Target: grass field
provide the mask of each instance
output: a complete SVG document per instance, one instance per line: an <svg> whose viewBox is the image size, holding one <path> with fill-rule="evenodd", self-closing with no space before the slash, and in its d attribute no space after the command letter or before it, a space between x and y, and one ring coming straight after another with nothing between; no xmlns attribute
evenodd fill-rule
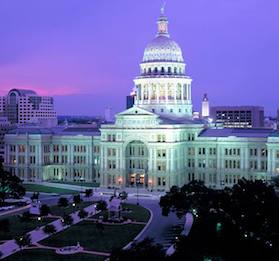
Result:
<svg viewBox="0 0 279 261"><path fill-rule="evenodd" d="M131 210L131 212L124 212L126 211L121 212L121 216L136 222L143 222L147 223L150 217L150 212L145 208L139 205L136 205L124 203L122 205L123 208L127 208ZM103 216L106 217L107 215L107 211L103 211L96 215L95 216L97 219L99 216Z"/></svg>
<svg viewBox="0 0 279 261"><path fill-rule="evenodd" d="M35 192L51 193L62 194L60 195L67 194L75 194L79 192L77 191L71 190L59 188L49 187L41 185L35 184L23 184L24 188L25 186L26 191Z"/></svg>
<svg viewBox="0 0 279 261"><path fill-rule="evenodd" d="M102 261L106 258L87 254L85 254L63 255L57 255L54 251L50 250L39 249L35 249L33 250L24 250L6 258L5 260L8 261Z"/></svg>
<svg viewBox="0 0 279 261"><path fill-rule="evenodd" d="M122 206L124 208L128 208L133 211L129 213L122 213L122 216L124 216L135 221L140 222L148 222L148 221L150 217L150 212L145 208L139 205L136 205L123 203Z"/></svg>
<svg viewBox="0 0 279 261"><path fill-rule="evenodd" d="M0 241L5 240L7 240L15 238L15 237L23 235L37 228L38 227L45 225L56 219L47 218L43 218L40 222L36 219L32 219L29 221L24 221L24 222L19 219L18 214L13 214L15 215L1 217L0 220L3 219L8 219L9 221L10 226L10 231L6 233L0 231ZM62 216L65 214L70 214L86 207L93 204L92 202L82 202L74 207L70 204L68 207L64 208L56 206L52 206L50 207L51 211L52 214L56 216Z"/></svg>
<svg viewBox="0 0 279 261"><path fill-rule="evenodd" d="M48 181L52 183L66 184L71 185L75 185L81 187L99 187L100 184L99 183L87 182L75 182L71 181L73 182L61 181Z"/></svg>
<svg viewBox="0 0 279 261"><path fill-rule="evenodd" d="M143 229L144 225L137 225L133 224L125 225L104 225L104 230L100 231L92 221L84 221L80 223L75 225L74 225L67 229L44 240L39 243L49 246L58 247L62 247L66 246L75 245L79 242L81 246L85 248L85 249L98 251L111 252L115 248L122 248L136 237L141 230Z"/></svg>
<svg viewBox="0 0 279 261"><path fill-rule="evenodd" d="M74 207L70 204L69 206L65 208L57 206L52 206L51 208L50 206L52 215L61 216L63 216L65 214L70 214L74 212L89 206L93 204L93 202L82 202Z"/></svg>
<svg viewBox="0 0 279 261"><path fill-rule="evenodd" d="M29 221L22 222L15 214L14 216L4 217L0 219L8 219L10 224L9 229L10 227L10 231L6 233L0 231L0 240L7 240L12 239L18 236L21 236L37 228L38 227L42 226L51 222L54 219L46 218L45 218L40 221L36 220L38 219L33 219Z"/></svg>

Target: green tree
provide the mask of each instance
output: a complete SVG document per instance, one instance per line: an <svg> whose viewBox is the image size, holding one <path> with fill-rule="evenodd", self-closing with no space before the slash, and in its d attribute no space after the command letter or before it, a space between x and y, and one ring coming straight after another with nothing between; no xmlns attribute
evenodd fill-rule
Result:
<svg viewBox="0 0 279 261"><path fill-rule="evenodd" d="M50 207L48 205L44 204L42 206L41 204L40 211L40 215L42 216L46 216L50 214L51 212Z"/></svg>
<svg viewBox="0 0 279 261"><path fill-rule="evenodd" d="M30 199L32 200L33 203L34 201L38 202L40 193L38 192L34 192Z"/></svg>
<svg viewBox="0 0 279 261"><path fill-rule="evenodd" d="M82 219L86 218L88 216L88 212L83 209L81 209L78 214L79 218Z"/></svg>
<svg viewBox="0 0 279 261"><path fill-rule="evenodd" d="M2 203L8 198L13 198L18 199L24 196L25 194L25 189L22 185L22 180L18 177L17 176L12 174L9 172L4 170L3 167L2 163L0 163L0 203Z"/></svg>
<svg viewBox="0 0 279 261"><path fill-rule="evenodd" d="M73 223L73 219L71 215L69 215L67 214L63 216L63 221L64 225L72 225Z"/></svg>
<svg viewBox="0 0 279 261"><path fill-rule="evenodd" d="M43 229L44 233L48 234L52 234L56 232L56 229L54 225L50 224L51 225L46 225Z"/></svg>
<svg viewBox="0 0 279 261"><path fill-rule="evenodd" d="M18 215L19 218L21 222L30 222L31 220L31 213L30 215L29 211L27 211L25 212L20 215Z"/></svg>
<svg viewBox="0 0 279 261"><path fill-rule="evenodd" d="M260 180L252 181L241 179L238 183L231 188L226 188L223 190L215 190L205 187L202 182L194 181L180 188L174 187L161 198L160 205L166 215L171 211L175 211L178 216L184 215L187 212L192 212L194 219L194 224L188 237L180 237L176 244L176 251L171 260L224 260L228 261L241 260L273 260L272 256L279 256L279 199L276 195L273 187ZM237 251L231 251L232 244Z"/></svg>
<svg viewBox="0 0 279 261"><path fill-rule="evenodd" d="M85 192L85 196L88 198L92 196L93 194L93 190L91 189L86 189Z"/></svg>
<svg viewBox="0 0 279 261"><path fill-rule="evenodd" d="M60 207L64 207L62 208L68 207L69 203L68 199L64 197L60 197L58 201L58 206Z"/></svg>
<svg viewBox="0 0 279 261"><path fill-rule="evenodd" d="M82 201L81 196L80 198L80 194L76 195L74 195L73 198L73 203L77 205L81 203Z"/></svg>
<svg viewBox="0 0 279 261"><path fill-rule="evenodd" d="M96 208L97 211L106 211L107 209L107 202L102 200L98 202Z"/></svg>

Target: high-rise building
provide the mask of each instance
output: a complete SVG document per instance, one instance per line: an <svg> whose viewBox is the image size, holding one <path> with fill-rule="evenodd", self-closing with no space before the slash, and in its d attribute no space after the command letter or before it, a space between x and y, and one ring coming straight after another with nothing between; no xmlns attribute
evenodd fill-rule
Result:
<svg viewBox="0 0 279 261"><path fill-rule="evenodd" d="M214 122L219 123L223 123L224 127L231 128L264 128L264 108L259 106L215 106L210 108L210 116Z"/></svg>
<svg viewBox="0 0 279 261"><path fill-rule="evenodd" d="M112 122L113 121L112 116L112 108L111 107L107 107L105 110L105 121L108 122Z"/></svg>
<svg viewBox="0 0 279 261"><path fill-rule="evenodd" d="M204 94L204 96L202 102L202 117L205 118L209 117L210 113L209 108L209 101L207 95L208 94Z"/></svg>
<svg viewBox="0 0 279 261"><path fill-rule="evenodd" d="M8 117L0 117L0 161L1 163L4 159L5 145L4 141L4 137L7 132L13 128L13 127L9 122L7 118Z"/></svg>
<svg viewBox="0 0 279 261"><path fill-rule="evenodd" d="M11 124L16 124L35 123L47 127L52 127L57 125L57 117L56 113L54 109L54 102L52 97L46 96L38 96L35 91L29 90L17 89L13 89L9 91L8 95L0 98L0 115L6 116Z"/></svg>
<svg viewBox="0 0 279 261"><path fill-rule="evenodd" d="M135 93L133 92L128 96L126 98L126 109L132 108L134 106L135 102Z"/></svg>

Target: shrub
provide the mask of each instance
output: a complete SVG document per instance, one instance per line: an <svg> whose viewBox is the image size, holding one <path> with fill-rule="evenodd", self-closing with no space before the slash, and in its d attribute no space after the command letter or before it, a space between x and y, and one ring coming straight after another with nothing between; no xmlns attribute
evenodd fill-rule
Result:
<svg viewBox="0 0 279 261"><path fill-rule="evenodd" d="M51 213L50 207L48 205L44 204L40 207L40 215L42 216L46 216Z"/></svg>
<svg viewBox="0 0 279 261"><path fill-rule="evenodd" d="M44 233L48 234L52 234L56 232L56 229L54 225L50 224L51 225L46 225L43 230L44 232Z"/></svg>
<svg viewBox="0 0 279 261"><path fill-rule="evenodd" d="M26 246L29 246L31 243L31 238L29 234L26 234L26 235L15 238L15 240L17 244L20 248L22 248Z"/></svg>
<svg viewBox="0 0 279 261"><path fill-rule="evenodd" d="M61 207L66 207L70 204L69 203L68 199L64 197L60 197L58 202L58 206Z"/></svg>
<svg viewBox="0 0 279 261"><path fill-rule="evenodd" d="M107 210L107 202L102 200L103 201L99 201L97 204L96 209L98 211L103 211Z"/></svg>
<svg viewBox="0 0 279 261"><path fill-rule="evenodd" d="M79 211L78 215L80 219L83 219L87 217L88 216L88 212L82 209L82 210Z"/></svg>
<svg viewBox="0 0 279 261"><path fill-rule="evenodd" d="M71 215L64 215L63 219L63 223L66 225L72 225L73 223L73 219Z"/></svg>
<svg viewBox="0 0 279 261"><path fill-rule="evenodd" d="M79 204L83 201L82 200L79 194L78 195L74 195L73 199L73 203L78 204Z"/></svg>
<svg viewBox="0 0 279 261"><path fill-rule="evenodd" d="M93 195L93 190L91 189L86 189L85 192L85 196L89 198L90 197Z"/></svg>

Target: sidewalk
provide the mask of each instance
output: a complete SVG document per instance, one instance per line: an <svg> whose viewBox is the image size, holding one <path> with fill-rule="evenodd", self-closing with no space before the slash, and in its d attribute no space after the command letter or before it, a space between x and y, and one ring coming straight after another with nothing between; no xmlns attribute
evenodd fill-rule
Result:
<svg viewBox="0 0 279 261"><path fill-rule="evenodd" d="M93 189L94 193L101 195L101 193L105 196L109 196L113 195L115 190L114 189L85 187L82 187L78 185L66 184L60 183L42 182L39 182L35 183L31 183L45 186L50 187L65 189L79 191L84 191L87 189ZM164 192L151 192L146 189L142 188L136 189L138 188L122 188L116 190L116 194L122 191L126 191L128 193L128 197L134 197L136 198L138 194L139 198L158 199L163 195L166 193Z"/></svg>
<svg viewBox="0 0 279 261"><path fill-rule="evenodd" d="M9 240L4 243L4 244L0 245L0 250L3 255L2 255L1 259L2 259L14 253L22 250L27 248L20 249L18 245L16 244L15 240ZM31 244L35 244L42 240L47 238L51 236L52 235L46 234L43 231L44 225L37 230L36 229L26 234L30 234L31 238ZM51 224L55 226L57 232L59 232L69 227L70 226L63 226L61 219L58 219L48 224ZM93 204L83 209L88 212L89 216L92 216L98 213L95 208L95 204ZM78 211L71 214L71 215L73 219L73 225L78 223L82 221L83 219L78 218Z"/></svg>

